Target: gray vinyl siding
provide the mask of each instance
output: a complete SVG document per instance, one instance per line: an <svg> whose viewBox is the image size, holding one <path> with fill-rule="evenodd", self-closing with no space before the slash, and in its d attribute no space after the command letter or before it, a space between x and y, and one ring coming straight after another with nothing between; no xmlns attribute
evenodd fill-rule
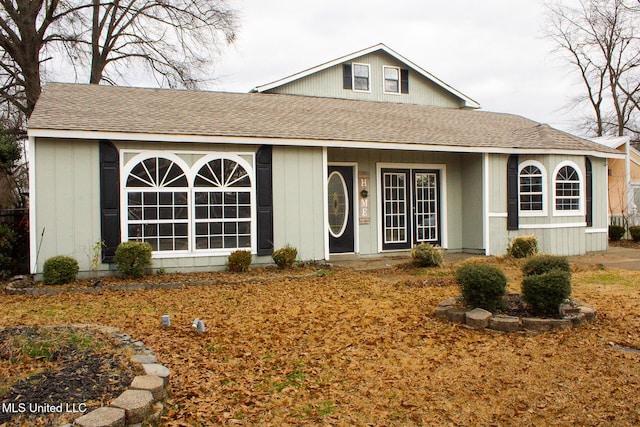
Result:
<svg viewBox="0 0 640 427"><path fill-rule="evenodd" d="M36 222L30 226L36 238L36 249L39 253L37 260L37 271L41 273L44 262L52 256L65 255L74 257L78 262L82 271L89 270L93 244L100 240L100 202L98 141L77 141L37 139L30 148L34 150L35 168L35 191L31 190L31 194L35 199Z"/></svg>
<svg viewBox="0 0 640 427"><path fill-rule="evenodd" d="M339 64L306 77L278 87L268 91L274 93L321 97L338 98L380 102L403 103L437 106L451 108L460 108L464 106L464 102L432 82L412 69L409 70L409 94L388 94L383 92L383 66L389 66L407 69L408 67L386 53L377 52L354 59L348 63L370 64L370 92L363 92L343 89L343 65Z"/></svg>
<svg viewBox="0 0 640 427"><path fill-rule="evenodd" d="M592 159L593 181L593 227L586 228L585 215L562 216L553 213L554 196L553 177L556 166L565 161L571 161L582 173L582 194L585 194L586 174L584 156L556 155L519 156L519 163L532 159L543 165L546 171L546 216L519 216L519 230L507 231L507 202L506 187L507 155L489 155L489 161L489 209L488 228L489 252L492 256L506 253L509 241L517 236L533 235L537 237L540 252L562 255L572 255L583 254L589 251L606 250L607 246L606 235L603 231L607 228L607 218L606 161L602 159ZM584 207L585 200L583 196L581 203Z"/></svg>
<svg viewBox="0 0 640 427"><path fill-rule="evenodd" d="M481 218L483 217L484 208L483 204L484 200L483 195L483 159L481 154L471 154L463 157L462 162L462 183L461 187L462 193L462 205L460 209L462 213L463 237L463 243L462 250L472 252L484 252L483 230Z"/></svg>
<svg viewBox="0 0 640 427"><path fill-rule="evenodd" d="M298 256L300 260L321 260L325 259L324 244L324 203L323 190L325 177L322 148L293 147L273 146L273 208L274 230L274 246L276 250L288 244L298 249Z"/></svg>
<svg viewBox="0 0 640 427"><path fill-rule="evenodd" d="M86 140L38 139L33 144L35 160L35 186L36 222L32 225L39 251L36 272L41 273L45 260L56 255L68 255L74 257L79 263L81 275L87 275L91 268L92 249L95 243L101 240L100 219L100 186L98 141ZM191 154L195 152L224 152L247 153L241 157L253 163L251 154L257 150L258 146L242 145L181 144L157 142L114 141L114 145L120 150L125 150L123 157L124 164L139 152L149 150L176 153L191 167L203 154ZM225 267L226 256L181 256L168 258L154 257L152 266L170 271L205 271ZM272 263L271 257L254 257L254 263ZM104 273L115 269L114 265L101 264L99 270ZM44 228L44 236L40 245L40 238Z"/></svg>

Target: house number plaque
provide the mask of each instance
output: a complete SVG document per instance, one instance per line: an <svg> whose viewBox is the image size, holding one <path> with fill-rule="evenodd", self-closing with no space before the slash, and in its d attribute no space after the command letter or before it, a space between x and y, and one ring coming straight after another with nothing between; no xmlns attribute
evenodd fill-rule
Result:
<svg viewBox="0 0 640 427"><path fill-rule="evenodd" d="M359 224L370 224L370 211L369 176L369 172L358 172L358 186L359 208Z"/></svg>

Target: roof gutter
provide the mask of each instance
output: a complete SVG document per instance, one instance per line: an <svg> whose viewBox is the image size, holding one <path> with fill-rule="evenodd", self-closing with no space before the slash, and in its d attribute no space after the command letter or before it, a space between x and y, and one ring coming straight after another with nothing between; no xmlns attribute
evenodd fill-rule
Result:
<svg viewBox="0 0 640 427"><path fill-rule="evenodd" d="M446 145L430 142L403 143L393 142L371 141L330 140L316 139L267 137L253 136L230 136L170 134L80 130L46 129L33 128L28 130L28 137L33 138L85 139L90 140L104 139L122 141L162 142L218 144L263 145L301 146L312 147L345 148L420 151L466 153L513 154L550 154L573 155L586 155L599 158L609 158L624 159L626 154L613 150L609 152L590 150L581 150L559 149L475 146L471 145Z"/></svg>

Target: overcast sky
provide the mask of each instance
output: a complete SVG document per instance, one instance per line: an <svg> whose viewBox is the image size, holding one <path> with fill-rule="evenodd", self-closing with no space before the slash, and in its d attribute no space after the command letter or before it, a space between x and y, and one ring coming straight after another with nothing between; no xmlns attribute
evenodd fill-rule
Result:
<svg viewBox="0 0 640 427"><path fill-rule="evenodd" d="M481 104L483 110L517 114L577 134L576 120L586 109L570 111L566 108L581 90L573 70L551 53L553 44L543 37L544 9L543 0L398 0L392 1L370 0L324 0L309 2L290 0L228 0L239 13L241 25L236 43L223 51L215 70L215 81L208 87L213 90L242 92L350 53L381 43L386 45Z"/></svg>

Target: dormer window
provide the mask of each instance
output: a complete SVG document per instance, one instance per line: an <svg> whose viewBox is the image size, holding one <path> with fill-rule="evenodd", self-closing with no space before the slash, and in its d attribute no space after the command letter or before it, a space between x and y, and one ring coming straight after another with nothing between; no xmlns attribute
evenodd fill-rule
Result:
<svg viewBox="0 0 640 427"><path fill-rule="evenodd" d="M400 93L400 69L396 67L385 66L383 67L384 81L384 93L393 93L395 94Z"/></svg>
<svg viewBox="0 0 640 427"><path fill-rule="evenodd" d="M367 64L356 64L352 64L353 70L353 90L358 91L370 91L370 66Z"/></svg>

